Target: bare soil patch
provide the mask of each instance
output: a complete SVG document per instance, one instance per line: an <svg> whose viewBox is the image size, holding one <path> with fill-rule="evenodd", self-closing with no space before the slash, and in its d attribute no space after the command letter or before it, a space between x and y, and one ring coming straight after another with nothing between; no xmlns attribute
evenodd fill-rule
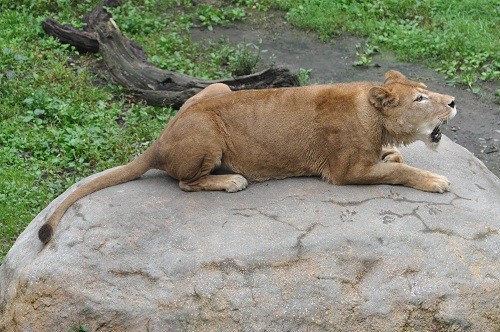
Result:
<svg viewBox="0 0 500 332"><path fill-rule="evenodd" d="M397 60L393 53L383 52L374 55L372 63L378 65L369 67L355 67L351 64L358 60L356 56L356 44L365 42L362 38L345 35L338 37L331 43L323 43L312 33L298 30L291 27L280 13L269 13L265 15L255 15L243 22L226 27L214 27L213 31L195 27L191 32L193 40L200 42L216 42L223 38L234 44L243 43L261 44L261 48L268 51L261 54L265 63L273 56L277 64L297 71L301 68L310 70L310 84L357 81L381 81L386 71L390 69L399 70L411 79L422 81L432 90L456 96L458 115L447 125L443 129L443 133L457 143L465 147L484 163L494 174L500 177L500 107L495 102L494 93L499 86L498 82L482 84L482 91L480 95L471 92L462 87L455 87L448 85L442 75L428 68L423 64L406 63Z"/></svg>

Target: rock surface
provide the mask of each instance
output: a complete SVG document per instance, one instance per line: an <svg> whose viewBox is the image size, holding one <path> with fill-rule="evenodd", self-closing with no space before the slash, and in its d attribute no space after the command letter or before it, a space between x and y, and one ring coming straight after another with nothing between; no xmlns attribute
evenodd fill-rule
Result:
<svg viewBox="0 0 500 332"><path fill-rule="evenodd" d="M39 214L19 238L0 267L0 331L64 331L81 324L94 331L324 331L500 331L500 180L467 150L444 138L437 153L418 143L402 150L407 163L448 176L452 183L451 192L434 194L397 186L333 186L315 178L297 178L255 184L236 194L217 192L186 193L179 190L176 182L157 171L149 172L139 180L100 191L77 202L63 218L53 241L44 249L35 235L45 215L60 198Z"/></svg>

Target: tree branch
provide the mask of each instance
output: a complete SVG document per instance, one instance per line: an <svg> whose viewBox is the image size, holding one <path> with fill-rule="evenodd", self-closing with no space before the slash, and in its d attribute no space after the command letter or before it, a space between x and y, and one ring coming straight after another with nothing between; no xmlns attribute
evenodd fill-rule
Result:
<svg viewBox="0 0 500 332"><path fill-rule="evenodd" d="M293 74L286 68L270 68L258 73L244 76L214 80L203 80L179 73L160 69L147 61L147 55L138 44L124 36L105 8L120 6L121 0L102 0L93 11L85 15L86 30L80 30L68 25L64 26L49 18L43 22L43 28L49 34L57 38L62 42L72 45L80 52L100 52L107 67L110 76L114 82L123 86L150 105L179 107L190 97L212 83L224 83L230 86L232 90L269 88L276 87L299 86L299 81L297 75Z"/></svg>

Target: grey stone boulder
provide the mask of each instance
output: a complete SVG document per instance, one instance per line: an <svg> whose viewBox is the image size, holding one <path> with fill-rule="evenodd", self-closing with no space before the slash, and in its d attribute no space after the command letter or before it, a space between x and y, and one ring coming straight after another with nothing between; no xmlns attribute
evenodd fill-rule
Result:
<svg viewBox="0 0 500 332"><path fill-rule="evenodd" d="M80 200L64 216L51 242L44 248L36 236L45 216L63 197L58 198L36 217L15 243L0 268L0 331L65 331L81 323L91 331L467 331L500 332L500 180L469 152L444 137L437 152L430 151L420 142L403 149L405 162L446 176L452 181L451 191L443 194L427 193L399 186L334 186L315 178L298 178L254 184L239 193L208 192L188 193L179 190L177 183L161 172L151 171L138 180L103 190Z"/></svg>

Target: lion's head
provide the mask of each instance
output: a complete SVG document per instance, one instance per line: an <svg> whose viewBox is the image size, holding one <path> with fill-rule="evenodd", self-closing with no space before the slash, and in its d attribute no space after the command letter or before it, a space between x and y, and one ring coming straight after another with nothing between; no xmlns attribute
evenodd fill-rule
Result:
<svg viewBox="0 0 500 332"><path fill-rule="evenodd" d="M455 104L454 97L440 94L428 90L426 85L409 80L399 72L392 70L386 73L384 85L371 88L369 95L370 103L382 113L385 131L384 134L384 144L408 144L414 141L419 140L423 141L429 147L435 149L441 138L441 131L440 126L454 117L457 112Z"/></svg>

